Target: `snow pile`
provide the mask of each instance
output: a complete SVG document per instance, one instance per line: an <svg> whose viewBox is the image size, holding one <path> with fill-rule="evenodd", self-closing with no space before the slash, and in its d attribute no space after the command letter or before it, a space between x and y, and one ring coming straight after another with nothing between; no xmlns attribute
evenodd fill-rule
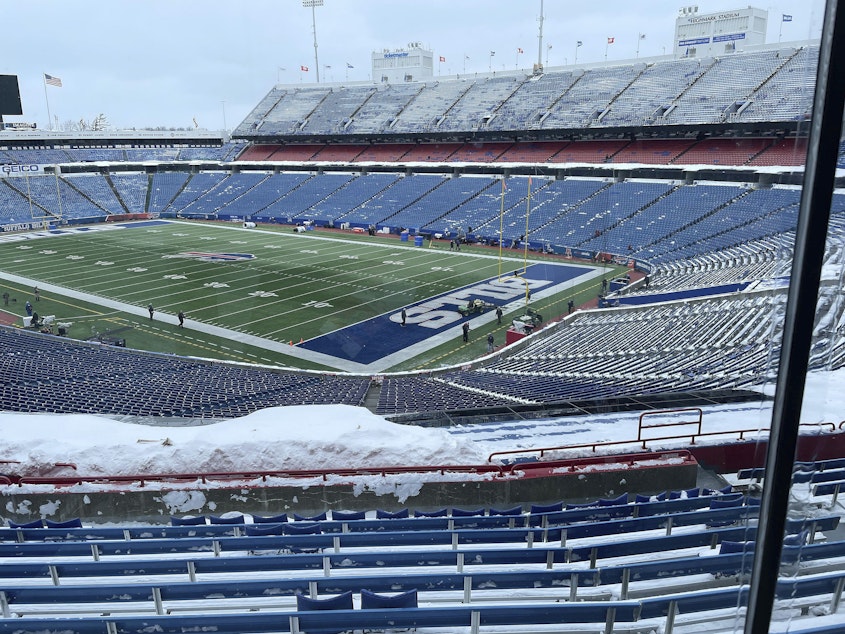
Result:
<svg viewBox="0 0 845 634"><path fill-rule="evenodd" d="M2 413L3 433L0 439L1 472L27 476L69 474L68 469L50 469L56 463L75 463L78 475L127 475L325 469L346 469L400 466L468 465L486 464L489 453L519 449L627 441L638 438L639 411L532 420L501 421L453 428L424 428L395 424L363 408L344 405L273 407L241 418L193 426L156 426L117 421L103 416ZM703 438L703 445L738 438L737 430L746 430L744 438L754 438L747 430L757 430L766 437L773 408L771 401L718 405L704 408L702 432L725 434ZM845 417L845 392L840 387L845 379L845 371L808 373L801 423L831 422L817 430L828 432ZM650 450L685 447L697 425L674 428L679 439L649 443ZM559 457L595 455L591 447L578 451L569 450ZM675 422L672 416L688 419L689 413L668 415L666 422ZM773 385L765 385L759 391L772 394ZM802 427L802 433L815 433L812 425ZM663 433L659 428L648 436Z"/></svg>
<svg viewBox="0 0 845 634"><path fill-rule="evenodd" d="M272 407L240 418L194 427L158 427L120 422L97 416L3 413L4 432L0 441L0 456L21 463L5 465L3 471L23 475L38 475L55 463L74 463L80 475L116 475L308 469L379 467L409 465L482 464L488 455L469 439L458 438L441 429L429 429L395 424L362 408L343 405Z"/></svg>

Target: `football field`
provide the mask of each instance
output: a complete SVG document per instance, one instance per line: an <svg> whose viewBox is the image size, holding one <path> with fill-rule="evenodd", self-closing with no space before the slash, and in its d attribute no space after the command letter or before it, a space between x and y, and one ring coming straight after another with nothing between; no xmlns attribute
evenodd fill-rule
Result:
<svg viewBox="0 0 845 634"><path fill-rule="evenodd" d="M13 303L3 308L8 316L23 315L23 303L28 298L40 315L54 314L57 322L68 323L69 336L87 338L105 333L126 340L129 347L181 354L306 368L375 372L460 362L483 355L485 334L494 331L497 344L503 344L505 327L529 305L548 316L564 313L569 298L579 303L595 297L602 276L610 277L616 269L578 264L537 255L525 261L521 251L509 251L500 259L497 249L450 251L448 243L419 246L394 239L315 231L295 233L288 229L246 229L239 225L157 220L18 234L0 239L0 282L13 293ZM473 299L483 299L488 309L465 317L457 309ZM460 352L463 323L470 323L473 345ZM504 316L500 326L492 307L501 306ZM179 328L176 316L181 311L186 315L185 328ZM33 302L34 287L39 286L39 302ZM154 309L153 320L148 313L150 303Z"/></svg>

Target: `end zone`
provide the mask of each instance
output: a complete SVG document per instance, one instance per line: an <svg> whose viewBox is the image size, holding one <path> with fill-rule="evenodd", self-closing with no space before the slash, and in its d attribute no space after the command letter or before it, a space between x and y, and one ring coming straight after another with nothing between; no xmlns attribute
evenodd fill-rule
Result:
<svg viewBox="0 0 845 634"><path fill-rule="evenodd" d="M331 357L361 365L361 371L379 372L405 359L449 340L458 340L464 323L480 325L490 322L496 318L494 310L478 315L463 315L457 311L458 307L474 299L479 299L502 308L505 315L526 307L526 290L533 299L540 299L563 292L602 274L602 268L568 263L536 263L528 266L524 273L517 276L512 271L507 277L487 279L404 307L406 316L404 328L402 322L401 309L348 326L304 342L299 347Z"/></svg>

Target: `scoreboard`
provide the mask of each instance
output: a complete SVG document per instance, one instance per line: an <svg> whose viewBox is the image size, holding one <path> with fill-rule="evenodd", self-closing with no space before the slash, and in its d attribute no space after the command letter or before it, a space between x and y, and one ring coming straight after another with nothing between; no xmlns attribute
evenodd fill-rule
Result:
<svg viewBox="0 0 845 634"><path fill-rule="evenodd" d="M0 121L2 121L2 115L23 115L18 80L17 75L0 75Z"/></svg>

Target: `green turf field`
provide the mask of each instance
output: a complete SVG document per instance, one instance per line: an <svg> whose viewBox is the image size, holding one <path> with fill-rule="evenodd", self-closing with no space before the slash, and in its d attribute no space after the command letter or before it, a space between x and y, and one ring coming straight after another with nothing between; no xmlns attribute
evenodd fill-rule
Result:
<svg viewBox="0 0 845 634"><path fill-rule="evenodd" d="M128 347L229 360L317 369L333 369L330 365L291 355L291 349L305 341L439 294L523 268L522 252L511 252L501 260L497 249L467 249L451 253L447 243L415 247L396 239L314 231L299 235L281 228L245 230L238 225L171 222L126 228L93 227L88 231L42 238L0 242L0 284L13 298L9 307L1 306L11 316L23 315L23 304L28 298L40 315L55 315L57 322L70 323L69 335L83 340L97 335L125 339ZM391 369L431 368L465 361L485 353L480 330L475 337L479 346L438 345L394 365ZM560 296L547 298L531 306L550 316L564 312L571 297L579 304L596 296L599 279ZM198 254L249 254L249 259L210 262ZM491 324L487 330L496 332L498 342L503 343L505 326ZM181 309L187 316L186 328L179 328L174 317ZM35 303L31 283L40 285L40 301ZM155 307L155 318L150 320L145 309L150 302Z"/></svg>

